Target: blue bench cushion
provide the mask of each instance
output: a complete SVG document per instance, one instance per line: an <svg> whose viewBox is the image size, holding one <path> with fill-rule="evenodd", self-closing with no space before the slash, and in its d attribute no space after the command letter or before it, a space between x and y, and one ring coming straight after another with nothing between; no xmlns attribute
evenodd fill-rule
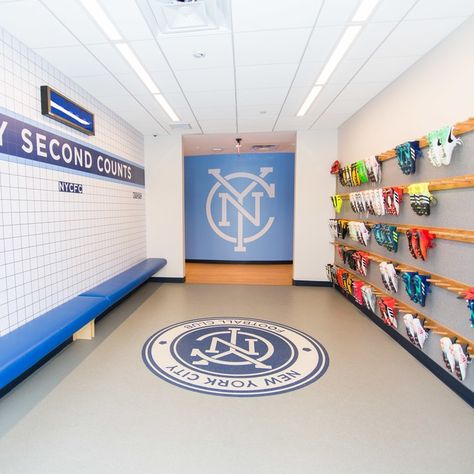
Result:
<svg viewBox="0 0 474 474"><path fill-rule="evenodd" d="M115 303L121 299L152 276L167 264L167 260L162 258L149 258L112 278L81 294L81 296L99 297L103 297L107 299L111 305Z"/></svg>
<svg viewBox="0 0 474 474"><path fill-rule="evenodd" d="M105 298L97 297L93 298L79 296L49 311L41 316L0 338L0 388L5 386L35 364L69 338L77 331L99 314L106 310L110 303Z"/></svg>

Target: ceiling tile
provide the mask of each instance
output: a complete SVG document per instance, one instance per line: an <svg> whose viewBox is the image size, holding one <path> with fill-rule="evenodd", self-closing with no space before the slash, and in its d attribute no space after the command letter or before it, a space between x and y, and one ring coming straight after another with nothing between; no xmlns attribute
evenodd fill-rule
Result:
<svg viewBox="0 0 474 474"><path fill-rule="evenodd" d="M357 83L350 83L340 92L331 107L337 104L350 104L355 107L359 107L369 101L390 83L387 81L378 81L380 82Z"/></svg>
<svg viewBox="0 0 474 474"><path fill-rule="evenodd" d="M309 36L311 29L291 29L289 30L263 31L255 32L238 33L234 35L235 53L236 66L247 65L276 64L283 63L293 63L299 61Z"/></svg>
<svg viewBox="0 0 474 474"><path fill-rule="evenodd" d="M392 57L388 58L384 57L376 58L371 58L365 66L360 71L354 79L352 83L365 83L385 81L386 82L390 82L394 80L415 62L418 60L418 56L404 56L400 57Z"/></svg>
<svg viewBox="0 0 474 474"><path fill-rule="evenodd" d="M216 119L208 120L201 120L200 123L204 133L218 133L225 132L232 133L236 132L236 125L235 118L229 118L225 119L214 120Z"/></svg>
<svg viewBox="0 0 474 474"><path fill-rule="evenodd" d="M288 88L267 88L247 89L239 88L237 91L237 102L239 107L244 106L252 106L262 104L280 104L283 102L288 91Z"/></svg>
<svg viewBox="0 0 474 474"><path fill-rule="evenodd" d="M126 62L116 48L112 45L108 43L103 44L89 45L88 48L94 55L111 73L116 74L123 74L130 73L132 70L128 63Z"/></svg>
<svg viewBox="0 0 474 474"><path fill-rule="evenodd" d="M340 127L341 125L353 115L353 113L343 112L345 113L332 113L328 111L320 118L317 121L311 128L311 130L324 129L332 129Z"/></svg>
<svg viewBox="0 0 474 474"><path fill-rule="evenodd" d="M192 108L205 107L210 105L208 104L215 103L221 106L235 106L235 94L234 90L215 90L213 91L190 91L186 93L186 95L190 104Z"/></svg>
<svg viewBox="0 0 474 474"><path fill-rule="evenodd" d="M326 61L333 50L344 31L344 27L340 26L328 26L324 27L317 27L314 31L308 44L308 47L305 53L304 61L313 62L326 62Z"/></svg>
<svg viewBox="0 0 474 474"><path fill-rule="evenodd" d="M345 84L351 80L352 78L362 66L364 63L364 59L347 59L345 57L337 67L334 72L330 77L327 84Z"/></svg>
<svg viewBox="0 0 474 474"><path fill-rule="evenodd" d="M422 55L427 53L431 49L450 32L456 28L464 20L461 18L448 18L444 19L424 20L403 21L375 53L374 56L379 57L386 57Z"/></svg>
<svg viewBox="0 0 474 474"><path fill-rule="evenodd" d="M126 40L130 41L137 40L152 39L153 36L139 8L134 0L101 0L100 3L114 24Z"/></svg>
<svg viewBox="0 0 474 474"><path fill-rule="evenodd" d="M281 116L276 124L274 128L275 131L298 130L306 130L310 127L314 120L314 116L306 115L303 117L297 117L294 115L290 116Z"/></svg>
<svg viewBox="0 0 474 474"><path fill-rule="evenodd" d="M193 110L195 114L199 121L203 120L218 119L224 119L230 117L235 117L235 107L229 106L212 106L214 107L194 108Z"/></svg>
<svg viewBox="0 0 474 474"><path fill-rule="evenodd" d="M176 75L182 87L185 92L192 91L201 91L224 90L234 89L234 72L232 68L213 68L211 69L177 70Z"/></svg>
<svg viewBox="0 0 474 474"><path fill-rule="evenodd" d="M474 2L471 0L420 0L413 9L407 16L407 20L426 19L431 19L438 18L440 19L454 17L462 17L466 18L474 14Z"/></svg>
<svg viewBox="0 0 474 474"><path fill-rule="evenodd" d="M364 27L346 54L344 59L365 59L371 55L376 48L380 45L396 26L397 22L391 21L393 22L388 22L370 23L364 26Z"/></svg>
<svg viewBox="0 0 474 474"><path fill-rule="evenodd" d="M397 21L401 20L410 8L415 4L417 0L399 0L395 1L391 0L383 0L378 5L373 13L370 18L370 22L376 22Z"/></svg>
<svg viewBox="0 0 474 474"><path fill-rule="evenodd" d="M43 2L58 19L79 39L81 43L86 44L102 43L107 42L107 39L98 26L78 0L43 0Z"/></svg>
<svg viewBox="0 0 474 474"><path fill-rule="evenodd" d="M124 87L117 81L115 77L107 73L101 75L87 76L75 77L74 81L82 87L89 93L105 103L103 99L106 98L118 96L128 95L128 93Z"/></svg>
<svg viewBox="0 0 474 474"><path fill-rule="evenodd" d="M238 116L243 119L250 118L258 118L263 120L267 117L276 117L280 111L281 105L279 104L263 104L259 105L245 106L240 106L238 110Z"/></svg>
<svg viewBox="0 0 474 474"><path fill-rule="evenodd" d="M79 45L78 41L71 34L44 6L33 0L28 1L0 3L0 23L2 27L19 40L31 48L36 48L66 46Z"/></svg>
<svg viewBox="0 0 474 474"><path fill-rule="evenodd" d="M176 70L184 70L214 68L228 68L233 67L232 44L232 39L230 34L221 34L217 35L177 36L164 38L160 37L159 42L172 67ZM199 52L205 53L205 57L197 59L192 55Z"/></svg>
<svg viewBox="0 0 474 474"><path fill-rule="evenodd" d="M115 76L120 82L131 94L135 96L142 95L148 95L152 98L151 94L143 83L135 73L132 72L124 74L115 74Z"/></svg>
<svg viewBox="0 0 474 474"><path fill-rule="evenodd" d="M361 0L332 0L325 2L318 20L318 26L343 25L350 21L358 6Z"/></svg>
<svg viewBox="0 0 474 474"><path fill-rule="evenodd" d="M169 66L166 60L160 50L155 40L141 40L139 41L132 41L129 43L131 47L139 59L149 72L152 71L158 71L169 70Z"/></svg>
<svg viewBox="0 0 474 474"><path fill-rule="evenodd" d="M97 75L103 75L107 73L106 69L103 66L87 49L82 46L69 46L71 47L49 48L35 49L34 51L36 52L67 76L71 77Z"/></svg>
<svg viewBox="0 0 474 474"><path fill-rule="evenodd" d="M316 18L322 2L321 0L290 0L240 0L232 2L232 9L233 27L235 32L248 31L257 31L273 29L296 28L303 28L312 26Z"/></svg>
<svg viewBox="0 0 474 474"><path fill-rule="evenodd" d="M312 86L315 82L320 72L326 63L322 62L317 62L303 61L300 65L294 81L293 83L293 87L301 87Z"/></svg>
<svg viewBox="0 0 474 474"><path fill-rule="evenodd" d="M244 89L274 87L289 87L296 71L297 64L280 64L276 65L244 66L237 67L237 87L240 89Z"/></svg>
<svg viewBox="0 0 474 474"><path fill-rule="evenodd" d="M271 130L275 121L276 117L254 118L239 118L239 132L252 132L267 131Z"/></svg>
<svg viewBox="0 0 474 474"><path fill-rule="evenodd" d="M181 93L178 81L174 75L169 67L167 70L155 71L149 71L150 75L155 82L162 93Z"/></svg>

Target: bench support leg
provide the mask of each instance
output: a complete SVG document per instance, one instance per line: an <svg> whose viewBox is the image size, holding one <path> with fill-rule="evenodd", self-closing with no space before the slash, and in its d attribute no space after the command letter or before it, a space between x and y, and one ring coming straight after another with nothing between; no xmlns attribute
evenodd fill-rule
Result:
<svg viewBox="0 0 474 474"><path fill-rule="evenodd" d="M94 338L95 336L95 320L92 320L73 335L73 340L90 340Z"/></svg>

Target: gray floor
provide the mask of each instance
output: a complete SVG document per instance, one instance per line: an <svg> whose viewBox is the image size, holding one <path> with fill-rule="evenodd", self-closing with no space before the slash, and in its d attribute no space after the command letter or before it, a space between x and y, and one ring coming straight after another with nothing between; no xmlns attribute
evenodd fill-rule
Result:
<svg viewBox="0 0 474 474"><path fill-rule="evenodd" d="M75 342L0 401L0 470L1 474L108 473L208 473L439 473L473 473L473 410L460 399L334 290L321 288L181 285L148 283L98 324L96 340ZM165 382L150 373L142 363L140 351L145 340L158 329L178 321L214 315L253 317L285 323L313 335L327 348L331 360L328 372L319 380L306 388L282 395L248 399L210 396L181 389Z"/></svg>

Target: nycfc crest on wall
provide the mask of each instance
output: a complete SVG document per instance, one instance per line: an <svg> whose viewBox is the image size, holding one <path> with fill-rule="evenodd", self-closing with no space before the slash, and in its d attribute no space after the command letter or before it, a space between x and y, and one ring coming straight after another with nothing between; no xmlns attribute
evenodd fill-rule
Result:
<svg viewBox="0 0 474 474"><path fill-rule="evenodd" d="M285 261L292 260L294 154L282 153L280 154L228 155L187 157L185 161L186 231L186 258L192 260L210 260Z"/></svg>
<svg viewBox="0 0 474 474"><path fill-rule="evenodd" d="M142 354L145 364L154 374L171 383L187 389L210 394L230 396L260 396L282 393L301 388L319 379L326 372L329 362L327 352L319 342L300 331L278 323L254 319L224 317L220 318L197 319L180 323L163 329L150 337L143 347Z"/></svg>

